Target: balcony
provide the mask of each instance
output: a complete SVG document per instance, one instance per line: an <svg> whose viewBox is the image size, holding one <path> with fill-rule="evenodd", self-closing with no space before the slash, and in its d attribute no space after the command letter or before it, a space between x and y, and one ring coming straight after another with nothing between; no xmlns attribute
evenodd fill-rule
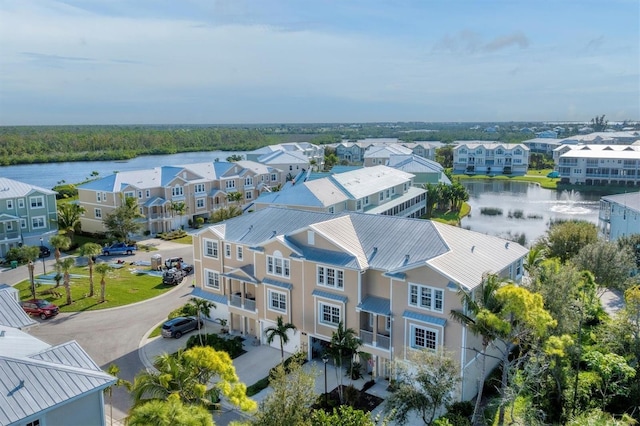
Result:
<svg viewBox="0 0 640 426"><path fill-rule="evenodd" d="M256 304L255 299L251 298L244 298L244 305L242 302L242 298L239 294L235 294L229 297L229 305L235 307L253 312L255 312L256 308Z"/></svg>
<svg viewBox="0 0 640 426"><path fill-rule="evenodd" d="M390 349L390 340L389 336L387 336L380 334L375 334L376 340L375 345L373 340L374 334L373 332L360 329L360 339L362 340L363 344L384 349Z"/></svg>
<svg viewBox="0 0 640 426"><path fill-rule="evenodd" d="M10 231L6 232L0 232L0 239L5 240L19 240L20 238L20 232L18 231Z"/></svg>

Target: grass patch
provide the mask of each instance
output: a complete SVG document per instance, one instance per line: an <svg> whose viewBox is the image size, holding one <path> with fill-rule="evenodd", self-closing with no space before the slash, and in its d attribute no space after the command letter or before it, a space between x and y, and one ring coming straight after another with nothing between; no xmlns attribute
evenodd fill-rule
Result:
<svg viewBox="0 0 640 426"><path fill-rule="evenodd" d="M72 305L66 305L66 294L62 282L60 287L56 290L61 294L59 298L52 295L48 295L41 297L57 305L61 312L72 312L104 309L131 304L161 295L174 287L163 285L161 277L144 274L138 274L131 272L134 266L126 265L124 267L111 271L106 277L106 294L104 303L98 303L100 288L100 276L94 272L94 296L89 298L89 276L88 267L75 267L69 272L80 276L71 278L71 293L73 301ZM19 291L20 300L31 298L30 282L26 280L19 283L14 287ZM53 288L53 285L41 284L36 284L36 293Z"/></svg>
<svg viewBox="0 0 640 426"><path fill-rule="evenodd" d="M171 240L172 242L189 245L192 245L193 240L192 236L187 234L187 235L184 236L176 239Z"/></svg>
<svg viewBox="0 0 640 426"><path fill-rule="evenodd" d="M557 185L560 180L559 178L549 178L545 175L531 174L528 171L528 174L524 176L511 176L499 175L495 176L481 175L454 175L454 178L457 178L461 180L499 180L512 181L531 182L539 184L542 188L554 190L558 190ZM538 173L542 171L534 171Z"/></svg>
<svg viewBox="0 0 640 426"><path fill-rule="evenodd" d="M149 335L148 338L152 338L157 337L161 335L161 329L162 325L158 325Z"/></svg>
<svg viewBox="0 0 640 426"><path fill-rule="evenodd" d="M471 208L469 204L465 202L462 206L459 212L448 211L446 212L440 212L434 211L430 220L438 221L438 222L447 224L455 226L459 225L462 218L470 214ZM426 219L426 216L421 217Z"/></svg>

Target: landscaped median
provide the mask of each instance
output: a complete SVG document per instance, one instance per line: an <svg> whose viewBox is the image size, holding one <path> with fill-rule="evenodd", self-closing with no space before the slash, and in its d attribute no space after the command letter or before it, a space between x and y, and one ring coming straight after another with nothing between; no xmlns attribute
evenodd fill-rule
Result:
<svg viewBox="0 0 640 426"><path fill-rule="evenodd" d="M99 304L99 299L102 276L96 272L96 265L94 265L93 279L94 283L94 295L89 298L89 266L73 267L69 270L71 295L73 301L71 305L66 304L66 294L63 279L60 279L60 285L56 287L55 273L35 276L37 298L45 299L57 305L61 312L70 312L105 309L131 304L158 296L176 287L162 284L162 277L159 272L150 271L150 267L123 262L119 264L114 262L113 267L104 277L106 289L105 296L105 302ZM21 300L32 298L30 280L25 280L15 285Z"/></svg>

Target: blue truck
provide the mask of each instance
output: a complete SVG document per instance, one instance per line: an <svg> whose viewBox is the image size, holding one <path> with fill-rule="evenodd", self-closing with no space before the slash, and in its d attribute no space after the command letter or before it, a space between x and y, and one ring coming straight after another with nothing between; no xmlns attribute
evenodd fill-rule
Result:
<svg viewBox="0 0 640 426"><path fill-rule="evenodd" d="M102 254L106 256L113 255L132 255L137 249L136 245L129 245L123 242L119 242L103 247Z"/></svg>

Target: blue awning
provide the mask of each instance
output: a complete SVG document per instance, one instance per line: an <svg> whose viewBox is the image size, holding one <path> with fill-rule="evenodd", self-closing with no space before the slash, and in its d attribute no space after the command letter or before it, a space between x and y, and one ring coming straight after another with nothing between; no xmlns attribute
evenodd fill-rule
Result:
<svg viewBox="0 0 640 426"><path fill-rule="evenodd" d="M319 290L314 290L312 293L313 296L339 301L343 303L347 303L348 298L347 297Z"/></svg>
<svg viewBox="0 0 640 426"><path fill-rule="evenodd" d="M403 314L403 318L410 319L441 326L445 326L447 320L443 318L440 318L425 314L418 313L411 311L405 310Z"/></svg>
<svg viewBox="0 0 640 426"><path fill-rule="evenodd" d="M192 291L191 296L207 300L212 302L217 303L224 305L228 305L228 300L226 296L209 292L202 289L203 288L195 287Z"/></svg>
<svg viewBox="0 0 640 426"><path fill-rule="evenodd" d="M292 290L293 286L292 284L275 280L268 278L264 278L262 281L263 284L265 284L282 288L289 290Z"/></svg>
<svg viewBox="0 0 640 426"><path fill-rule="evenodd" d="M391 314L390 303L389 299L372 296L367 296L356 308L364 311L386 316L390 316Z"/></svg>

